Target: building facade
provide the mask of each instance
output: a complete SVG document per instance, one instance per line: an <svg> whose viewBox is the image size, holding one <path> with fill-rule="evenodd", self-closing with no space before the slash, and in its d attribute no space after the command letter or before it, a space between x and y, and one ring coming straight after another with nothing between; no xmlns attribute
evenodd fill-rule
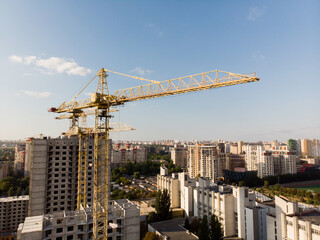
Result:
<svg viewBox="0 0 320 240"><path fill-rule="evenodd" d="M30 163L30 179L29 194L30 196L28 216L35 216L45 214L50 214L55 212L76 210L77 204L78 167L78 159L79 155L78 151L79 147L78 137L48 138L45 137L40 139L31 139L27 141L26 148L26 161ZM94 139L89 136L87 147L87 173L86 190L87 188L86 204L91 207L93 200L93 183Z"/></svg>
<svg viewBox="0 0 320 240"><path fill-rule="evenodd" d="M16 232L19 224L24 222L25 218L27 217L28 209L29 196L14 196L16 197L12 197L0 198L0 233L15 232Z"/></svg>
<svg viewBox="0 0 320 240"><path fill-rule="evenodd" d="M188 148L183 146L175 145L173 146L175 147L170 148L171 158L174 164L180 166L182 168L186 168L187 166Z"/></svg>
<svg viewBox="0 0 320 240"><path fill-rule="evenodd" d="M17 236L18 240L66 240L76 239L79 240L87 240L92 239L93 233L93 221L92 208L83 208L82 205L80 211L64 211L51 214L29 217L26 218L25 222L19 225ZM109 223L107 236L109 240L140 240L140 211L139 207L128 200L122 199L113 201L109 209L108 221Z"/></svg>

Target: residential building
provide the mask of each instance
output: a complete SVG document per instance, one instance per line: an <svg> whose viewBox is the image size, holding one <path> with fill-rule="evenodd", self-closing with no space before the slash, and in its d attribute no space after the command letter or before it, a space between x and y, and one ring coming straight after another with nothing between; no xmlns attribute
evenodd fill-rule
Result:
<svg viewBox="0 0 320 240"><path fill-rule="evenodd" d="M188 173L191 178L195 178L195 177L199 176L211 179L217 181L218 176L223 176L222 168L219 172L219 165L221 169L222 164L222 160L218 158L217 154L221 152L216 147L212 145L198 144L188 146Z"/></svg>
<svg viewBox="0 0 320 240"><path fill-rule="evenodd" d="M24 173L25 169L25 146L27 145L23 144L17 144L15 148L15 154L14 167L15 171L22 172Z"/></svg>
<svg viewBox="0 0 320 240"><path fill-rule="evenodd" d="M0 180L8 176L10 166L10 162L8 161L0 161Z"/></svg>
<svg viewBox="0 0 320 240"><path fill-rule="evenodd" d="M30 162L30 183L29 192L30 196L28 216L36 216L44 214L49 214L66 210L71 211L76 209L77 203L78 165L78 150L79 146L78 137L74 136L75 137L49 138L31 139L27 141L26 148L26 162ZM89 136L87 147L87 188L86 204L91 207L93 199L93 167L94 141L93 136Z"/></svg>
<svg viewBox="0 0 320 240"><path fill-rule="evenodd" d="M122 145L118 143L116 145L115 143L113 150L112 149L111 163L123 165L124 164L128 162L126 161L137 162L143 162L147 160L147 149L143 147L137 146L133 146L129 144Z"/></svg>
<svg viewBox="0 0 320 240"><path fill-rule="evenodd" d="M262 240L267 240L267 234L266 213L266 209L259 206L254 206L256 207L246 207L245 210L245 216L246 236L245 240L253 240L257 239Z"/></svg>
<svg viewBox="0 0 320 240"><path fill-rule="evenodd" d="M19 224L24 222L28 212L28 208L29 196L25 195L27 196L19 196L0 198L0 233L9 233L16 232L17 229Z"/></svg>
<svg viewBox="0 0 320 240"><path fill-rule="evenodd" d="M320 155L320 144L319 140L315 139L302 139L301 142L301 153L304 158L315 157L319 157Z"/></svg>
<svg viewBox="0 0 320 240"><path fill-rule="evenodd" d="M176 208L180 206L180 199L179 192L180 194L179 187L179 182L178 175L177 173L173 173L172 176L169 176L168 174L168 170L166 167L162 166L161 165L161 169L160 174L157 175L157 188L158 190L162 190L167 189L169 194L170 194L171 206L172 208Z"/></svg>
<svg viewBox="0 0 320 240"><path fill-rule="evenodd" d="M246 169L249 171L258 171L258 177L262 178L268 176L283 174L295 174L297 171L296 164L297 166L297 156L295 151L289 151L286 146L273 146L268 150L264 150L264 146L258 145L247 145L246 148L245 155Z"/></svg>
<svg viewBox="0 0 320 240"><path fill-rule="evenodd" d="M180 146L176 144L175 143L174 147L170 148L171 158L174 164L180 166L182 168L188 167L187 166L188 147Z"/></svg>
<svg viewBox="0 0 320 240"><path fill-rule="evenodd" d="M28 239L37 240L48 239L52 240L67 239L79 239L83 240L92 239L93 233L93 219L92 208L83 208L82 205L80 211L64 211L55 213L30 217L26 218L25 222L19 225L17 236L17 240L30 240ZM139 207L128 200L124 199L113 201L109 208L108 217L109 226L107 235L109 240L140 240L140 211Z"/></svg>

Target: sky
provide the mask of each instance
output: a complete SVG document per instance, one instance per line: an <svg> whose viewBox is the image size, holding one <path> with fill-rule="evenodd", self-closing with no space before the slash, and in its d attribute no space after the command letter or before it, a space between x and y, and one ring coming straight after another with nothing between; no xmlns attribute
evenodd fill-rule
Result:
<svg viewBox="0 0 320 240"><path fill-rule="evenodd" d="M69 120L55 120L56 114L47 112L49 108L70 100L102 67L114 71L160 81L217 69L242 74L257 72L259 82L129 103L119 109L112 121L125 123L134 127L134 131L114 133L110 136L115 140L218 140L243 141L274 140L285 141L290 138L320 138L320 94L320 1L204 1L179 0L149 1L145 0L133 1L61 1L10 1L0 0L0 112L0 139L20 140L41 134L54 137L69 129ZM110 93L118 89L141 85L145 82L110 74L108 81ZM89 89L84 91L84 95L90 93Z"/></svg>

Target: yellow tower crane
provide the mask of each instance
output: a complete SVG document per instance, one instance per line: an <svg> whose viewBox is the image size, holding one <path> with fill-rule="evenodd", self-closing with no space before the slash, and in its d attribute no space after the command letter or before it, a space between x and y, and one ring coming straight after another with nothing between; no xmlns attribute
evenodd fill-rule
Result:
<svg viewBox="0 0 320 240"><path fill-rule="evenodd" d="M94 132L94 183L93 216L93 239L107 239L108 223L109 189L109 166L110 162L109 145L109 138L110 126L109 122L111 109L128 102L167 96L216 88L235 85L252 82L259 81L255 73L249 74L238 74L216 70L192 75L173 79L160 82L118 73L113 71L102 68L71 101L62 103L58 108L52 107L49 111L57 113L68 113L73 116L73 122L76 127L77 120L83 111L90 110L94 110L95 120L93 134ZM152 82L145 85L118 90L111 94L109 92L107 82L107 72L114 73L140 80L148 81ZM76 100L79 94L98 76L98 84L96 92L91 94L91 98L83 100ZM85 166L85 151L79 154L79 166ZM86 185L86 177L80 174L84 171L80 171L79 179L81 177L82 185ZM78 192L78 202L81 202L84 195L79 189ZM84 134L80 130L79 135Z"/></svg>

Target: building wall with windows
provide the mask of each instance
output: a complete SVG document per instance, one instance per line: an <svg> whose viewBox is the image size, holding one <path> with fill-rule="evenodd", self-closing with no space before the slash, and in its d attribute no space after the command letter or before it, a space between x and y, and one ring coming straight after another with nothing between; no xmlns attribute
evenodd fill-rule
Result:
<svg viewBox="0 0 320 240"><path fill-rule="evenodd" d="M27 143L26 159L30 162L30 181L29 192L30 196L28 216L34 216L63 211L71 211L76 209L77 203L78 168L78 159L79 155L78 151L79 147L78 137L48 138L44 138L38 139L30 139ZM94 144L94 138L89 136L87 147L87 189L86 204L91 207L93 200L93 180Z"/></svg>
<svg viewBox="0 0 320 240"><path fill-rule="evenodd" d="M18 225L24 221L27 215L28 211L28 206L29 196L25 195L27 196L16 196L12 197L0 198L0 233L12 232L16 232Z"/></svg>
<svg viewBox="0 0 320 240"><path fill-rule="evenodd" d="M65 211L52 214L43 215L39 216L27 217L24 223L20 224L18 229L17 238L19 240L40 240L44 239L49 240L85 240L92 239L93 233L93 221L92 208L82 208L78 211ZM107 238L109 240L140 240L140 211L139 207L128 200L122 199L113 201L109 209L108 222L109 222ZM114 225L111 227L110 223Z"/></svg>

